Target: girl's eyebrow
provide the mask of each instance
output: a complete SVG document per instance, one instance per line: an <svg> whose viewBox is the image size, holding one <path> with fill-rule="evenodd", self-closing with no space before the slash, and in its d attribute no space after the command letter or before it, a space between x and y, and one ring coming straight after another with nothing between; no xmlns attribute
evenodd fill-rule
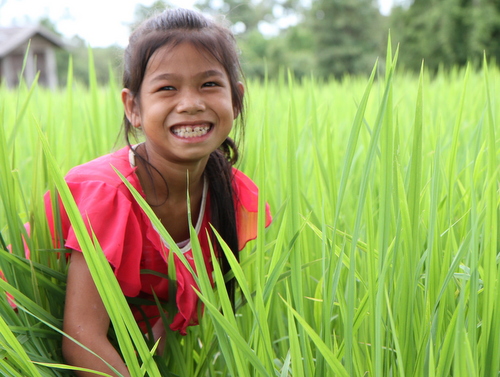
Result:
<svg viewBox="0 0 500 377"><path fill-rule="evenodd" d="M224 73L222 71L215 69L211 69L206 71L205 71L195 74L194 77L214 77L212 76L220 77L224 77ZM152 80L153 82L172 79L176 79L181 77L181 75L174 73L162 73L153 77Z"/></svg>
<svg viewBox="0 0 500 377"><path fill-rule="evenodd" d="M219 70L218 70L212 69L214 70L208 70L204 72L203 72L199 75L202 75L206 77L215 76L224 77L224 73Z"/></svg>
<svg viewBox="0 0 500 377"><path fill-rule="evenodd" d="M161 74L156 75L150 80L154 82L159 81L172 79L177 77L180 75L168 73L163 73Z"/></svg>

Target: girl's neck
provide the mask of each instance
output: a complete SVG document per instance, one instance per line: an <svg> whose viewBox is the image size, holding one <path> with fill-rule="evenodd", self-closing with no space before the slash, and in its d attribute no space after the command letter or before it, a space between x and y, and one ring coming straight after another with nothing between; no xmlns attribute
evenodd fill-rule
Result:
<svg viewBox="0 0 500 377"><path fill-rule="evenodd" d="M183 241L189 238L188 213L187 203L188 175L189 173L189 199L192 224L194 227L200 213L203 193L204 179L203 173L206 163L202 166L189 167L164 163L160 160L152 158L151 154L147 155L143 144L136 147L136 155L141 156L136 158L137 174L147 201L175 242Z"/></svg>
<svg viewBox="0 0 500 377"><path fill-rule="evenodd" d="M208 159L191 164L174 164L147 150L146 145L143 143L137 146L135 150L139 158L136 158L137 174L147 199L152 199L150 204L154 205L157 202L163 202L166 200L181 201L186 202L186 193L189 185L190 197L196 197L202 192L204 179L203 175Z"/></svg>

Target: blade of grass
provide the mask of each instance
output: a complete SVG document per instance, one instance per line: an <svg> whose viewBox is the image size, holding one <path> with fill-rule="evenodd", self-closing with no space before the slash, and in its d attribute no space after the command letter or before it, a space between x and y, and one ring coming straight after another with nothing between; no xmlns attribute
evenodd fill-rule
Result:
<svg viewBox="0 0 500 377"><path fill-rule="evenodd" d="M317 347L336 376L343 376L347 377L349 376L346 370L342 364L333 354L331 349L325 344L321 338L311 326L307 322L286 300L281 297L283 301L288 308L289 312L293 315L304 329L306 333L312 340ZM290 333L290 337L294 336L293 332L294 332L293 325ZM296 372L297 372L294 366L294 376ZM289 320L289 324L294 322ZM297 354L294 356L299 357L299 355Z"/></svg>
<svg viewBox="0 0 500 377"><path fill-rule="evenodd" d="M58 168L47 141L39 127L39 135L48 163L49 169L76 235L80 246L82 249L90 271L100 295L114 325L124 360L132 375L141 375L141 370L134 349L134 345L143 363L147 365L147 370L155 376L160 375L142 336L135 320L125 299L112 270L96 240L91 238L65 181Z"/></svg>
<svg viewBox="0 0 500 377"><path fill-rule="evenodd" d="M34 377L41 376L40 372L35 367L26 353L23 347L19 342L10 329L2 317L0 315L0 348L6 351L10 362L14 363L19 369L28 375Z"/></svg>

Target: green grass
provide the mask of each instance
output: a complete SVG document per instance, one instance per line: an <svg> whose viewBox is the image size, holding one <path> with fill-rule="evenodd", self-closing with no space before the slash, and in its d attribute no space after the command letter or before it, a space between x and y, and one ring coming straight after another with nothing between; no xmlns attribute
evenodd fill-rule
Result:
<svg viewBox="0 0 500 377"><path fill-rule="evenodd" d="M397 53L388 52L385 67L376 66L370 78L348 77L341 81L320 82L311 77L297 83L291 76L248 85L249 107L242 159L238 167L255 180L261 190L260 207L269 201L274 217L272 225L264 230L264 218L259 218L259 237L242 251L240 264L229 258L240 288L236 313L231 309L220 270L214 270L215 290L204 273L197 277L205 308L200 326L190 328L185 338L169 331L166 357L150 356L154 345L140 336L120 293L102 294L113 321L116 341L134 376L320 376L497 376L500 370L500 280L498 260L499 174L498 96L500 91L500 70L495 66L476 71L458 69L430 78L424 66L420 78L397 70ZM7 376L66 376L60 350L62 313L67 263L51 243L44 220L42 194L57 187L69 207L72 203L61 176L71 167L122 146L118 135L122 114L117 84L87 89L72 81L70 72L68 87L52 93L41 87L0 88L0 248L12 245L12 253L1 252L0 266L8 281L0 281L0 290L12 293L19 307L14 313L3 293L0 298L0 374ZM83 229L79 232L98 286L117 289L106 262ZM31 261L24 258L23 238L31 250ZM29 238L22 225L29 221L32 231ZM82 227L75 211L71 222ZM194 248L196 260L200 261L199 249Z"/></svg>

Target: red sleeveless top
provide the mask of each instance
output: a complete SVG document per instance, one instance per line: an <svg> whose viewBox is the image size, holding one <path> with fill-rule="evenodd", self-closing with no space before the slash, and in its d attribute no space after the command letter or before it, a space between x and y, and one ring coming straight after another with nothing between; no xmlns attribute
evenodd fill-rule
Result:
<svg viewBox="0 0 500 377"><path fill-rule="evenodd" d="M125 147L114 153L103 156L70 170L65 179L87 226L92 228L107 259L112 267L125 296L151 299L153 290L160 300L169 301L169 279L158 275L168 276L168 245L163 241L147 216L112 167L120 171L138 192L144 197L139 180L129 159L129 148ZM233 182L239 250L257 236L258 188L243 172L233 168ZM170 325L171 329L185 335L187 326L198 324L198 298L192 287L197 287L191 274L179 259L175 256L176 279L175 298L178 311ZM210 253L208 236L206 230L210 230L210 204L207 198L201 211L196 228L209 276L213 270ZM131 306L135 317L144 332L147 320L152 327L159 317L158 309L152 300L152 305L143 305ZM69 249L81 251L80 247L66 213L62 209L61 217L64 246ZM45 197L47 216L52 233L54 235L53 215L50 203L50 194ZM194 262L189 243L180 249L194 270ZM266 204L266 227L271 223L271 216L269 208ZM153 271L159 274L147 273L146 269Z"/></svg>

